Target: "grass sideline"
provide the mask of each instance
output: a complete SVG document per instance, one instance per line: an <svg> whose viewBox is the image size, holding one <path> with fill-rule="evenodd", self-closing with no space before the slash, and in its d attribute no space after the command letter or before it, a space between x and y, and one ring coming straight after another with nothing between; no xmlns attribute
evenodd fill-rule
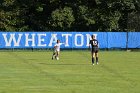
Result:
<svg viewBox="0 0 140 93"><path fill-rule="evenodd" d="M136 52L114 51L105 51L99 52L99 65L95 65L93 66L91 65L91 61L90 52L88 51L62 51L61 54L60 59L59 61L55 60L51 60L52 51L38 52L39 51L33 52L29 51L21 52L23 51L18 52L14 52L10 51L12 52L0 52L0 93L140 93L140 63L139 59L140 55L140 52Z"/></svg>

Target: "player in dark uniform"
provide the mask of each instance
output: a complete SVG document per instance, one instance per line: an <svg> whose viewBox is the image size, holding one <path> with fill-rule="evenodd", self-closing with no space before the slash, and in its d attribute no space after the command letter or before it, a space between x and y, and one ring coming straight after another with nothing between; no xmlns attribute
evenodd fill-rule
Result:
<svg viewBox="0 0 140 93"><path fill-rule="evenodd" d="M98 51L99 47L98 44L98 40L96 40L94 35L92 35L91 38L92 38L89 43L89 50L91 45L92 48L91 49L92 63L92 65L94 65L94 61L96 56L96 64L98 64Z"/></svg>

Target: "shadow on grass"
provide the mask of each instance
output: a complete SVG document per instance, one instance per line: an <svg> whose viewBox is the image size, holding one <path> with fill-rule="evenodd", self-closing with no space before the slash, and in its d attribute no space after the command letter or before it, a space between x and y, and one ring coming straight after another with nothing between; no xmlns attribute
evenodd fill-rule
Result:
<svg viewBox="0 0 140 93"><path fill-rule="evenodd" d="M72 66L77 65L92 65L90 64L69 64L59 63L53 63L55 64L51 63L53 64L49 63L40 63L38 64L49 65L65 65L69 66L70 65L70 66L74 65Z"/></svg>

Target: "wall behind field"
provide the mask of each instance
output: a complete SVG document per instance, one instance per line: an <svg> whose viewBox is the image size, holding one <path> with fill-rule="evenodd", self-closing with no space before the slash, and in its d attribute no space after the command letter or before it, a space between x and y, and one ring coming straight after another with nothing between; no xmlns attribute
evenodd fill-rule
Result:
<svg viewBox="0 0 140 93"><path fill-rule="evenodd" d="M53 48L54 44L55 44L57 39L59 39L61 42L62 43L61 48L88 48L89 44L89 40L92 38L90 37L93 33L94 34L99 42L99 47L102 48L140 48L140 32L104 32L0 32L0 48Z"/></svg>

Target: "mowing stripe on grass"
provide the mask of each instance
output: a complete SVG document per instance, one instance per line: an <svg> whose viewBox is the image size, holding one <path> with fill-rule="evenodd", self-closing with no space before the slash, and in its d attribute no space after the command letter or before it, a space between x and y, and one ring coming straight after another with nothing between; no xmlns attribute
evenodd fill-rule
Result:
<svg viewBox="0 0 140 93"><path fill-rule="evenodd" d="M22 62L28 65L34 69L40 72L40 74L44 76L49 76L47 75L52 76L50 78L58 82L63 85L66 85L66 82L65 82L57 77L56 77L48 72L47 72L43 70L38 66L34 64L33 63L28 61L28 60L23 57L19 55L17 54L19 53L13 52L9 52L9 53L11 56L21 60L21 62Z"/></svg>

